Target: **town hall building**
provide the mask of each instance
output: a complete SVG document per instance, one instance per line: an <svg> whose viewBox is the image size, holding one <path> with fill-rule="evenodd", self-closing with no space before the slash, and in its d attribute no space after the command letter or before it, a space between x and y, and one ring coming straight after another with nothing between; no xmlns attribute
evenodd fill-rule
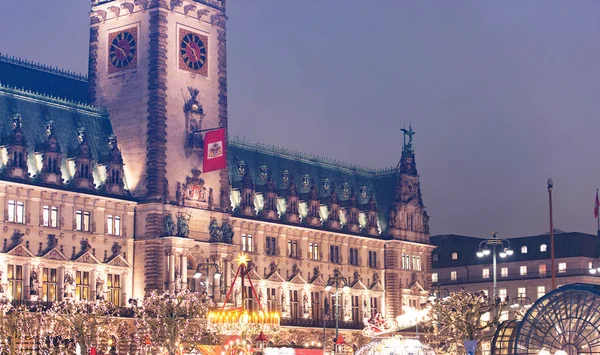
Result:
<svg viewBox="0 0 600 355"><path fill-rule="evenodd" d="M291 338L312 332L322 334L323 320L332 320L332 295L324 289L330 277L337 273L345 278L349 287L341 297L340 324L350 342L359 335L364 319L379 313L391 318L402 314L404 307L418 308L427 299L431 273L428 216L422 199L411 129L406 130L400 161L394 168L374 170L228 137L216 154L226 155L226 168L203 172L207 154L204 141L213 129L228 129L226 23L225 0L92 0L90 18L89 72L84 76L6 56L0 56L0 224L3 243L0 252L0 296L3 300L53 302L69 297L80 299L106 298L120 307L152 290L203 290L218 303L223 301L235 274L234 257L243 250L251 259L249 268L258 292L258 300L249 291L242 301L241 283L234 286L232 303L280 311L283 326L298 326L305 331L289 333ZM221 278L213 278L218 269L207 264L217 264Z"/></svg>

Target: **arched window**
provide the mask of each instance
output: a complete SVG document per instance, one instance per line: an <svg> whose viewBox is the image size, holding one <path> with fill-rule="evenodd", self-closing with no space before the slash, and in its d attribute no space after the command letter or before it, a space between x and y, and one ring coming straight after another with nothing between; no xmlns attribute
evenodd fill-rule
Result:
<svg viewBox="0 0 600 355"><path fill-rule="evenodd" d="M527 252L527 248L526 246L522 246L521 251L522 254L526 254Z"/></svg>
<svg viewBox="0 0 600 355"><path fill-rule="evenodd" d="M438 254L433 254L432 260L435 261L439 261L439 257Z"/></svg>
<svg viewBox="0 0 600 355"><path fill-rule="evenodd" d="M452 260L456 260L458 259L458 255L455 251L453 254L452 252Z"/></svg>
<svg viewBox="0 0 600 355"><path fill-rule="evenodd" d="M546 252L547 250L547 246L546 244L542 244L540 247L540 252Z"/></svg>

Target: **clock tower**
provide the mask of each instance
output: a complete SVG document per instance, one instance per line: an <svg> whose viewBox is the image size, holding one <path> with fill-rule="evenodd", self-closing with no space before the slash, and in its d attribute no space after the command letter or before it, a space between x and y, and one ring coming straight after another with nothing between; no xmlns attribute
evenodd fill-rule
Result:
<svg viewBox="0 0 600 355"><path fill-rule="evenodd" d="M225 0L92 0L89 57L89 95L95 105L107 108L123 155L126 183L133 196L142 203L159 205L170 204L226 212L229 198L229 184L226 170L202 173L204 129L227 128L227 108ZM154 232L149 219L146 231L149 238Z"/></svg>

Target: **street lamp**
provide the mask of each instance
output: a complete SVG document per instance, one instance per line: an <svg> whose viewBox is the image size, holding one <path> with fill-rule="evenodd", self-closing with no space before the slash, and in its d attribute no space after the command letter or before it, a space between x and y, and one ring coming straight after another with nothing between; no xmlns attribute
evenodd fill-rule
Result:
<svg viewBox="0 0 600 355"><path fill-rule="evenodd" d="M592 274L596 274L596 272L600 273L600 259L596 259L591 262L591 267L589 268L589 272ZM593 265L596 264L596 266Z"/></svg>
<svg viewBox="0 0 600 355"><path fill-rule="evenodd" d="M514 251L511 249L509 240L503 239L498 239L495 231L492 238L484 240L479 244L479 248L476 254L479 257L483 257L489 255L491 252L493 259L493 296L497 296L497 273L496 252L498 248L500 249L499 256L502 258L513 255Z"/></svg>
<svg viewBox="0 0 600 355"><path fill-rule="evenodd" d="M218 264L214 263L210 263L207 258L206 262L199 263L196 269L194 276L195 279L199 279L202 275L202 271L205 271L206 277L206 288L208 294L208 284L209 274L210 268L214 267L215 269L214 278L215 280L219 280L222 275L219 270L219 268ZM214 297L214 293L213 291L213 295Z"/></svg>
<svg viewBox="0 0 600 355"><path fill-rule="evenodd" d="M335 309L334 311L336 332L334 340L334 354L335 352L335 346L337 342L339 335L339 296L338 290L341 285L343 291L349 290L348 280L340 274L339 269L334 269L334 276L329 277L327 284L325 288L325 291L329 292L335 284Z"/></svg>

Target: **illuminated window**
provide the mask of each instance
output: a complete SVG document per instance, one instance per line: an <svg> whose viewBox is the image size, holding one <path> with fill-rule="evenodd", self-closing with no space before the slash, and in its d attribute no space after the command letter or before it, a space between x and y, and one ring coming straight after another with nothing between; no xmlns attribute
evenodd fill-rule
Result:
<svg viewBox="0 0 600 355"><path fill-rule="evenodd" d="M544 296L546 292L545 287L546 286L538 286L537 289L537 297L538 299Z"/></svg>
<svg viewBox="0 0 600 355"><path fill-rule="evenodd" d="M482 271L482 278L489 278L490 276L490 272L489 268L484 268Z"/></svg>
<svg viewBox="0 0 600 355"><path fill-rule="evenodd" d="M526 288L524 287L519 287L518 290L518 297L519 297L523 298L527 296L526 293Z"/></svg>
<svg viewBox="0 0 600 355"><path fill-rule="evenodd" d="M491 351L491 346L489 341L483 341L480 343L481 347L481 355L490 355Z"/></svg>
<svg viewBox="0 0 600 355"><path fill-rule="evenodd" d="M527 266L520 266L520 275L522 276L527 275Z"/></svg>
<svg viewBox="0 0 600 355"><path fill-rule="evenodd" d="M452 260L456 260L458 259L458 255L455 251L453 254L452 252Z"/></svg>
<svg viewBox="0 0 600 355"><path fill-rule="evenodd" d="M433 254L432 259L432 261L439 261L439 257L438 254Z"/></svg>
<svg viewBox="0 0 600 355"><path fill-rule="evenodd" d="M438 281L438 273L432 273L432 281L433 283L437 283Z"/></svg>
<svg viewBox="0 0 600 355"><path fill-rule="evenodd" d="M421 271L421 267L420 256L413 256L413 270L420 271Z"/></svg>
<svg viewBox="0 0 600 355"><path fill-rule="evenodd" d="M57 269L51 268L43 268L42 277L42 302L53 302L57 301L58 288L58 284Z"/></svg>
<svg viewBox="0 0 600 355"><path fill-rule="evenodd" d="M54 206L43 206L43 225L47 227L51 227L56 228L58 225L58 207Z"/></svg>
<svg viewBox="0 0 600 355"><path fill-rule="evenodd" d="M546 244L542 244L540 247L540 252L546 252L547 250L547 246Z"/></svg>
<svg viewBox="0 0 600 355"><path fill-rule="evenodd" d="M451 280L457 280L457 272L455 271L451 271Z"/></svg>
<svg viewBox="0 0 600 355"><path fill-rule="evenodd" d="M318 243L309 243L309 258L312 260L319 260L319 247Z"/></svg>
<svg viewBox="0 0 600 355"><path fill-rule="evenodd" d="M289 240L288 243L288 256L294 258L298 258L299 256L298 241L294 240Z"/></svg>
<svg viewBox="0 0 600 355"><path fill-rule="evenodd" d="M498 289L498 296L501 300L505 300L507 296L507 290L504 288L500 289Z"/></svg>
<svg viewBox="0 0 600 355"><path fill-rule="evenodd" d="M253 250L252 235L250 235L242 234L242 241L241 248L242 246L242 251L248 252L252 252Z"/></svg>
<svg viewBox="0 0 600 355"><path fill-rule="evenodd" d="M8 297L12 297L12 300L17 301L23 300L23 269L22 265L13 265L9 264L7 272L8 286L9 288L8 293Z"/></svg>
<svg viewBox="0 0 600 355"><path fill-rule="evenodd" d="M564 262L558 264L558 272L561 273L565 273L566 271L566 263Z"/></svg>
<svg viewBox="0 0 600 355"><path fill-rule="evenodd" d="M76 271L76 300L90 300L90 273L88 272Z"/></svg>
<svg viewBox="0 0 600 355"><path fill-rule="evenodd" d="M539 267L539 276L542 277L546 277L546 265L544 264L540 264Z"/></svg>
<svg viewBox="0 0 600 355"><path fill-rule="evenodd" d="M527 252L527 248L526 246L522 246L521 251L522 254L526 254Z"/></svg>
<svg viewBox="0 0 600 355"><path fill-rule="evenodd" d="M8 221L11 222L24 224L25 223L24 214L25 216L24 209L24 203L19 201L12 200L8 200Z"/></svg>
<svg viewBox="0 0 600 355"><path fill-rule="evenodd" d="M482 290L486 297L487 295L489 298L489 290L485 289Z"/></svg>
<svg viewBox="0 0 600 355"><path fill-rule="evenodd" d="M499 320L500 322L507 321L509 318L509 311L502 311L500 315Z"/></svg>
<svg viewBox="0 0 600 355"><path fill-rule="evenodd" d="M114 274L108 274L107 280L108 294L108 301L112 303L116 306L120 306L121 288L120 275Z"/></svg>
<svg viewBox="0 0 600 355"><path fill-rule="evenodd" d="M502 267L501 270L501 277L507 277L508 275L508 267Z"/></svg>
<svg viewBox="0 0 600 355"><path fill-rule="evenodd" d="M89 232L90 230L90 213L89 211L85 211L77 210L76 213L76 230L78 231L82 231Z"/></svg>
<svg viewBox="0 0 600 355"><path fill-rule="evenodd" d="M107 230L109 235L117 235L117 236L121 235L121 218L118 216L108 215L107 218Z"/></svg>

